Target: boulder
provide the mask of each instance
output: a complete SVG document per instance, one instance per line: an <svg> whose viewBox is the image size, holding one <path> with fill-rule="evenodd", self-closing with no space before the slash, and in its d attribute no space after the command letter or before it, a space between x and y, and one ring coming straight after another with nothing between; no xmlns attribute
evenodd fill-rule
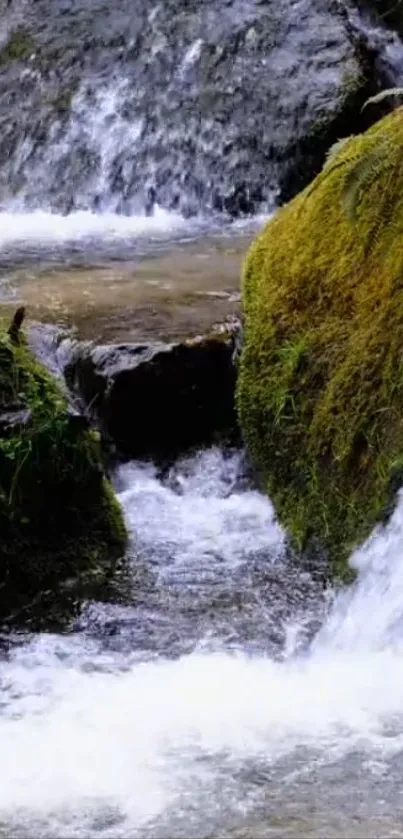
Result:
<svg viewBox="0 0 403 839"><path fill-rule="evenodd" d="M363 134L347 141L333 156L313 184L278 212L249 250L243 277L244 339L237 398L243 436L281 519L299 547L324 547L336 573L346 573L346 557L391 510L397 488L403 483L403 246L403 109L399 108Z"/></svg>
<svg viewBox="0 0 403 839"><path fill-rule="evenodd" d="M127 536L121 509L102 468L98 443L88 427L68 405L64 394L52 377L33 357L22 336L16 342L0 325L0 620L40 620L45 601L51 610L46 616L50 623L57 613L67 584L72 597L75 580L78 587L84 578L95 579L102 587L112 574L118 559L124 554Z"/></svg>
<svg viewBox="0 0 403 839"><path fill-rule="evenodd" d="M279 188L283 195L295 194L320 168L326 146L347 131L362 130L361 105L377 84L372 66L347 27L338 0L301 0L297 3L274 0L197 0L162 0L151 7L143 0L92 0L35 0L17 17L13 4L4 10L3 44L0 48L0 192L3 203L19 195L30 208L47 207L66 213L73 209L115 210L132 215L142 209L151 214L155 204L187 214L216 211L240 217L272 204Z"/></svg>
<svg viewBox="0 0 403 839"><path fill-rule="evenodd" d="M233 329L214 330L210 335L172 344L95 346L91 343L79 342L71 344L69 361L65 369L66 380L71 390L83 400L87 410L99 423L105 436L112 441L119 454L128 457L140 457L169 458L190 447L211 442L218 437L228 436L232 440L237 433L234 399L236 372L234 360L235 342ZM59 349L66 357L66 345L64 341Z"/></svg>

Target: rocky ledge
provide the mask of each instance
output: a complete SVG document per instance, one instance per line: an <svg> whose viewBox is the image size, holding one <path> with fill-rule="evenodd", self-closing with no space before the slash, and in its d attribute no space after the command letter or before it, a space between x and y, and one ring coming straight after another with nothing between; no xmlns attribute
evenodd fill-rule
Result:
<svg viewBox="0 0 403 839"><path fill-rule="evenodd" d="M173 457L187 448L221 439L236 440L238 435L234 398L236 378L236 355L240 329L238 320L214 329L207 335L172 344L134 344L99 346L89 342L75 342L65 338L59 347L60 358L68 359L64 366L64 372L69 388L82 402L87 415L101 427L103 438L112 442L118 454L124 457L153 457L158 460Z"/></svg>

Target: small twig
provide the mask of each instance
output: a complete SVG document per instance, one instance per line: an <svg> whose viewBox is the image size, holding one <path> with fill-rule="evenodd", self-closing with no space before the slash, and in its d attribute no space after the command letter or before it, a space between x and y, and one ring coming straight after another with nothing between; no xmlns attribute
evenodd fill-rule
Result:
<svg viewBox="0 0 403 839"><path fill-rule="evenodd" d="M25 307L23 306L18 308L14 315L13 319L10 326L8 330L8 334L12 343L18 346L20 343L20 339L19 334L23 321L25 317Z"/></svg>
<svg viewBox="0 0 403 839"><path fill-rule="evenodd" d="M397 0L396 4L390 9L383 13L379 13L379 18L382 20L388 17L396 11L401 4L401 0Z"/></svg>

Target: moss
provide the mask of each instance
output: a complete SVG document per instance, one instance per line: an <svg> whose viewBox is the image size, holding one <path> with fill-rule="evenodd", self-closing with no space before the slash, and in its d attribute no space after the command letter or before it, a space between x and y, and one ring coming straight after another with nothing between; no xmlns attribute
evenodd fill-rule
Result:
<svg viewBox="0 0 403 839"><path fill-rule="evenodd" d="M78 81L72 81L68 87L66 86L58 90L50 99L50 103L60 119L70 112L73 99L77 92L78 86Z"/></svg>
<svg viewBox="0 0 403 839"><path fill-rule="evenodd" d="M121 509L101 466L99 440L75 417L68 412L66 401L56 382L35 360L25 345L15 347L0 326L0 617L3 618L21 608L48 590L62 590L63 581L94 571L105 580L112 572L117 559L124 553L127 537Z"/></svg>
<svg viewBox="0 0 403 839"><path fill-rule="evenodd" d="M367 537L374 525L389 513L403 470L403 185L403 109L397 110L363 134L348 141L315 182L276 215L253 245L246 260L243 282L245 340L240 368L237 401L244 436L280 516L301 549L317 543L326 548L336 573L345 575L347 554Z"/></svg>
<svg viewBox="0 0 403 839"><path fill-rule="evenodd" d="M16 60L23 61L28 60L35 50L35 44L30 34L24 29L24 28L19 27L11 34L7 42L0 49L0 66L4 65Z"/></svg>

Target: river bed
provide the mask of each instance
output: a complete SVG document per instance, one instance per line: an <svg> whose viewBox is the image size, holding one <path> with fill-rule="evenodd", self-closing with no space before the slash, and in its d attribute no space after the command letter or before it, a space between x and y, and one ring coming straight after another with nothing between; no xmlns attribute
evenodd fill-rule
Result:
<svg viewBox="0 0 403 839"><path fill-rule="evenodd" d="M169 214L157 214L157 218L120 219L105 217L101 223L90 214L76 214L75 221L50 214L13 215L0 213L0 222L4 225L0 240L0 312L10 317L17 305L26 305L29 320L75 329L78 338L95 340L102 343L176 340L209 331L213 326L239 314L240 282L244 257L253 237L265 221L265 217L230 226L208 226L203 236L201 232L202 222L185 224Z"/></svg>

